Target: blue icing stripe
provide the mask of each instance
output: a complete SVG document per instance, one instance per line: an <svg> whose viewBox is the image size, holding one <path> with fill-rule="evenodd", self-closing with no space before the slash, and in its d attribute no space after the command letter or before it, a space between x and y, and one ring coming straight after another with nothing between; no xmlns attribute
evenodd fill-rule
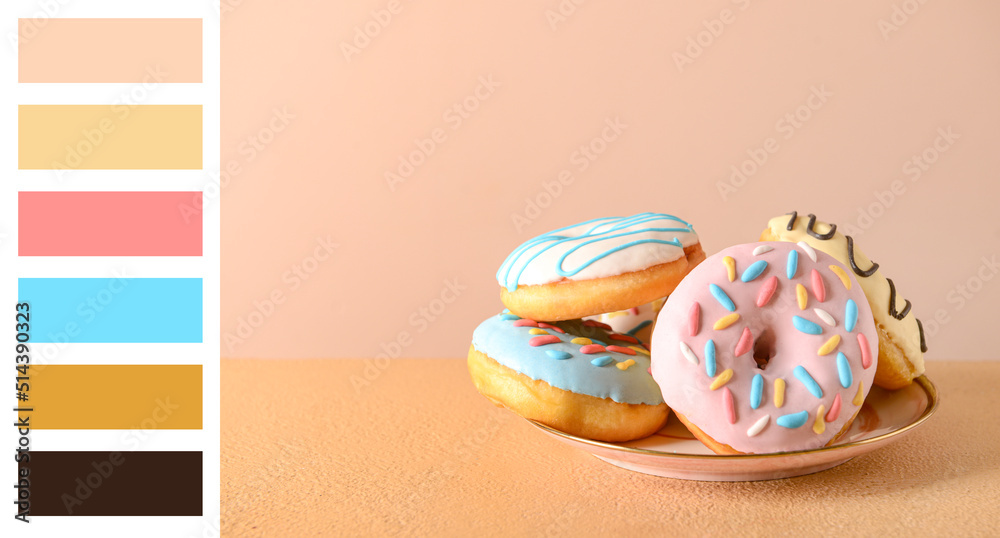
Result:
<svg viewBox="0 0 1000 538"><path fill-rule="evenodd" d="M545 353L550 357L557 360L563 360L571 358L572 354L564 351L551 349L545 349Z"/></svg>
<svg viewBox="0 0 1000 538"><path fill-rule="evenodd" d="M821 388L804 367L798 365L793 370L793 374L807 389L811 394L817 398L823 398L823 392Z"/></svg>
<svg viewBox="0 0 1000 538"><path fill-rule="evenodd" d="M591 364L595 366L601 367L615 362L611 356L607 355L603 355L590 360Z"/></svg>
<svg viewBox="0 0 1000 538"><path fill-rule="evenodd" d="M512 321L521 319L520 317L513 314L507 313L505 313L500 315L500 319L507 321Z"/></svg>
<svg viewBox="0 0 1000 538"><path fill-rule="evenodd" d="M752 264L745 270L741 276L741 281L745 283L752 281L761 275L768 265L767 261L759 260Z"/></svg>
<svg viewBox="0 0 1000 538"><path fill-rule="evenodd" d="M802 412L779 416L776 421L779 426L791 429L798 428L805 424L808 419L808 411L800 411Z"/></svg>
<svg viewBox="0 0 1000 538"><path fill-rule="evenodd" d="M562 321L551 324L567 332L549 331L559 342L533 347L528 343L534 336L493 314L478 326L473 333L472 345L474 349L503 365L536 380L540 380L560 389L601 398L609 398L619 403L658 405L663 403L661 391L648 371L651 365L649 357L642 354L627 357L635 361L635 365L623 371L617 368L598 368L591 362L599 357L578 354L581 346L571 343L572 338L585 337L595 341L613 341L608 338L609 332L599 328L584 326L581 320ZM570 359L556 360L552 352L561 352L571 355ZM612 357L610 353L602 353L598 356Z"/></svg>
<svg viewBox="0 0 1000 538"><path fill-rule="evenodd" d="M652 324L652 320L644 320L632 329L626 332L627 335L633 336L648 325Z"/></svg>
<svg viewBox="0 0 1000 538"><path fill-rule="evenodd" d="M853 383L853 377L849 363L844 353L839 352L837 358L837 366L840 383L843 388L850 388Z"/></svg>
<svg viewBox="0 0 1000 538"><path fill-rule="evenodd" d="M817 335L822 334L822 328L817 324L809 320L807 320L799 316L793 316L792 321L795 328L799 331L806 334Z"/></svg>
<svg viewBox="0 0 1000 538"><path fill-rule="evenodd" d="M852 332L855 328L858 317L858 311L857 304L852 299L848 299L845 306L845 328L848 332Z"/></svg>
<svg viewBox="0 0 1000 538"><path fill-rule="evenodd" d="M756 374L752 380L751 388L750 403L752 409L757 409L761 404L763 393L763 378L761 374Z"/></svg>
<svg viewBox="0 0 1000 538"><path fill-rule="evenodd" d="M705 345L705 362L706 374L710 377L715 377L716 373L716 348L713 340L709 339Z"/></svg>
<svg viewBox="0 0 1000 538"><path fill-rule="evenodd" d="M797 271L798 256L798 252L795 250L791 250L788 254L787 260L786 273L788 279L794 278Z"/></svg>
<svg viewBox="0 0 1000 538"><path fill-rule="evenodd" d="M723 289L715 284L713 283L709 285L711 293L716 300L725 308L730 312L734 312L736 308L733 302Z"/></svg>
<svg viewBox="0 0 1000 538"><path fill-rule="evenodd" d="M556 275L566 277L573 276L603 258L630 247L646 244L661 244L684 248L676 236L669 240L652 237L654 233L667 234L673 232L690 233L694 231L692 225L675 216L658 213L642 213L629 217L612 217L596 219L558 229L528 240L513 251L501 265L496 275L498 282L511 292L516 290L522 273L537 257L548 250L571 242L575 245L560 256L555 268ZM641 238L612 247L585 261L575 268L567 269L563 267L566 258L584 246L602 241L629 236L641 236ZM672 221L678 223L677 227L648 224L657 221ZM584 231L570 235L562 235L566 231L589 226Z"/></svg>

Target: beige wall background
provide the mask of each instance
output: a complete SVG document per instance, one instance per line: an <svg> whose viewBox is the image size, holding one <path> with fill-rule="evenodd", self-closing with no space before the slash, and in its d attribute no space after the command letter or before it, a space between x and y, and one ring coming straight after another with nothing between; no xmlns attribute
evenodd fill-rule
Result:
<svg viewBox="0 0 1000 538"><path fill-rule="evenodd" d="M673 213L694 223L708 252L756 239L769 217L793 210L838 223L891 276L926 326L932 359L1000 359L993 340L1000 296L1000 185L1000 4L989 1L764 2L716 0L704 2L515 1L491 2L365 0L335 2L222 1L223 357L463 357L476 324L502 308L494 272L510 250L533 235L586 219L648 211ZM746 172L733 180L733 166Z"/></svg>

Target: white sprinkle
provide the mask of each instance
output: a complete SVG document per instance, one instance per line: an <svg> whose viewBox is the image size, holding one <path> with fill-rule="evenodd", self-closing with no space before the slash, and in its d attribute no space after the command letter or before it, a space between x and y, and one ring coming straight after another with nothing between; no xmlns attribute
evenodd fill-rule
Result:
<svg viewBox="0 0 1000 538"><path fill-rule="evenodd" d="M686 357L688 361L695 365L699 365L699 360L697 357L688 345L682 341L679 344L680 350L685 357Z"/></svg>
<svg viewBox="0 0 1000 538"><path fill-rule="evenodd" d="M773 250L773 247L766 245L762 245L755 248L752 253L755 256L757 256Z"/></svg>
<svg viewBox="0 0 1000 538"><path fill-rule="evenodd" d="M803 241L801 241L796 244L801 247L813 262L817 261L816 251L807 243Z"/></svg>
<svg viewBox="0 0 1000 538"><path fill-rule="evenodd" d="M749 437L753 437L760 433L765 427L769 421L769 415L765 415L760 419L752 426L748 429L747 434Z"/></svg>
<svg viewBox="0 0 1000 538"><path fill-rule="evenodd" d="M832 327L836 326L836 320L826 311L819 308L815 308L814 311L818 317L822 319L826 324Z"/></svg>

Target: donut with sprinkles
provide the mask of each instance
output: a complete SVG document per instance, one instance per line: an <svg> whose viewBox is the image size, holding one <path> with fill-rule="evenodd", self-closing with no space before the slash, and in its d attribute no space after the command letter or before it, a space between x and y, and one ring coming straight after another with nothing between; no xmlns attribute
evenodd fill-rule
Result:
<svg viewBox="0 0 1000 538"><path fill-rule="evenodd" d="M834 442L854 420L872 384L877 369L878 337L872 313L856 279L834 258L803 243L763 242L733 246L713 255L692 271L672 293L658 316L652 339L652 374L662 391L663 399L692 433L718 454L782 452L818 448Z"/></svg>

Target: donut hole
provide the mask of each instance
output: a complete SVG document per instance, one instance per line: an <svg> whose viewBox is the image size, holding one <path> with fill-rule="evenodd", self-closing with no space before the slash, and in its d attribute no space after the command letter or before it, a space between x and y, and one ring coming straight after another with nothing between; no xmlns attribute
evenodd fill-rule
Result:
<svg viewBox="0 0 1000 538"><path fill-rule="evenodd" d="M758 368L764 370L769 362L775 356L775 337L774 332L770 329L766 327L754 341L753 354L753 358Z"/></svg>

